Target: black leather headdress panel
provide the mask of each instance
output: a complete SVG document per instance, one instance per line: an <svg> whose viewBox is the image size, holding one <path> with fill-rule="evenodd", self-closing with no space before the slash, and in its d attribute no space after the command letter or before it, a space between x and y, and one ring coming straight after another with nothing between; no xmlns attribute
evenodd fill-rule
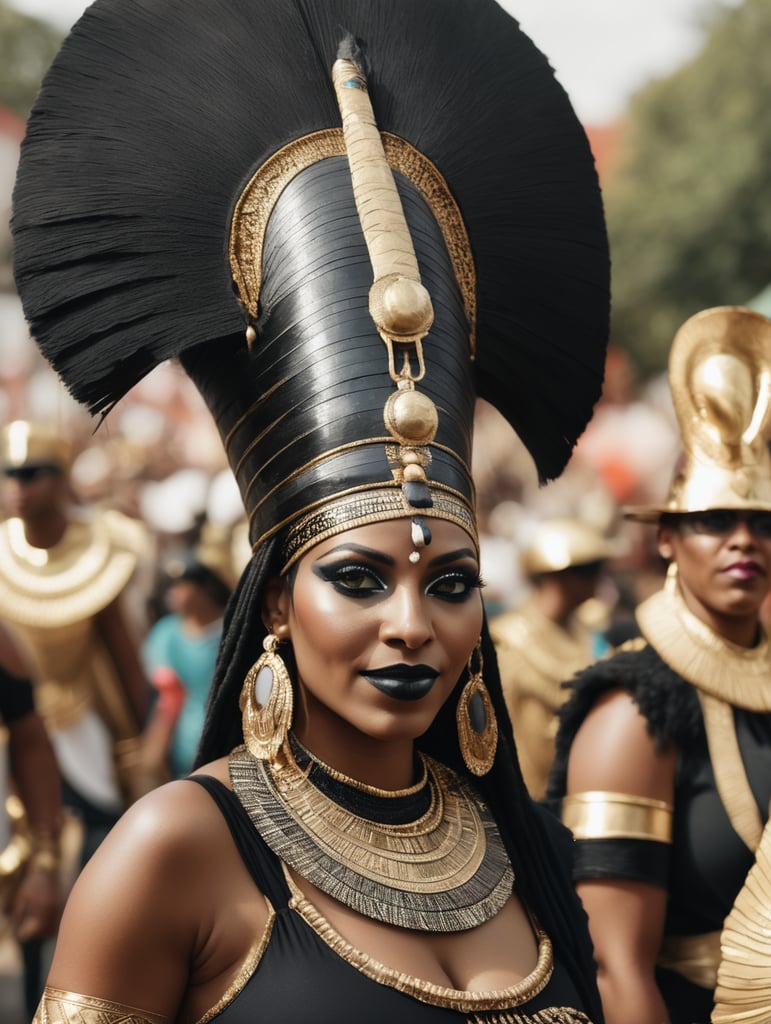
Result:
<svg viewBox="0 0 771 1024"><path fill-rule="evenodd" d="M182 359L214 414L252 521L251 536L255 544L296 516L341 492L374 485L394 486L385 447L393 442L384 426L383 409L395 386L388 373L387 349L376 330L367 305L373 274L354 202L347 159L335 156L300 172L281 195L271 215L264 245L264 276L256 340L249 354L241 353L241 359L221 358L218 345L205 346ZM403 178L398 184L420 266L422 279L433 299L436 318L424 346L426 374L419 387L439 408L439 427L432 453L430 480L459 492L471 508L473 496L469 472L474 396L469 377L469 328L443 237L429 208Z"/></svg>

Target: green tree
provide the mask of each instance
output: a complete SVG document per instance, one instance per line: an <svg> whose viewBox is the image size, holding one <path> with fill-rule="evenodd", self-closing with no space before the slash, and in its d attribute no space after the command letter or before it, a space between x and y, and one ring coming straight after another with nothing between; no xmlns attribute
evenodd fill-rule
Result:
<svg viewBox="0 0 771 1024"><path fill-rule="evenodd" d="M664 369L671 339L681 323L699 309L716 305L746 303L771 281L771 119L768 115L771 75L768 42L771 37L771 4L766 0L745 0L741 6L714 14L704 45L697 57L669 77L653 82L634 97L620 135L617 167L605 191L613 267L613 339L632 353L644 374Z"/></svg>
<svg viewBox="0 0 771 1024"><path fill-rule="evenodd" d="M24 15L9 6L4 0L0 0L0 103L22 117L27 116L38 91L42 77L62 42L62 33L44 21Z"/></svg>

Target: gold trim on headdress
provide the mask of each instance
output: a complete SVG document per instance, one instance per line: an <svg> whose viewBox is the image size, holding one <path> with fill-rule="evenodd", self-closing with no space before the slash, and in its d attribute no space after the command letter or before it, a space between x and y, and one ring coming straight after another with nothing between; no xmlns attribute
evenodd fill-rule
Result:
<svg viewBox="0 0 771 1024"><path fill-rule="evenodd" d="M394 178L387 161L369 97L366 78L362 69L352 59L338 58L332 68L332 78L341 116L355 202L373 270L374 280L370 292L369 309L379 333L388 346L396 341L415 343L419 360L422 364L420 344L433 323L434 313L430 296L422 284L416 255Z"/></svg>
<svg viewBox="0 0 771 1024"><path fill-rule="evenodd" d="M682 325L673 342L669 360L670 387L684 447L684 463L672 482L666 503L658 506L626 508L625 517L645 522L657 522L663 513L682 513L728 508L771 510L771 461L766 438L771 402L771 321L757 312L739 307L718 307L697 313Z"/></svg>
<svg viewBox="0 0 771 1024"><path fill-rule="evenodd" d="M262 276L262 252L267 224L279 195L301 171L324 159L347 156L342 128L332 128L304 136L289 143L262 164L245 187L236 204L230 231L229 254L231 270L244 306L252 320L258 316ZM469 326L469 341L472 357L476 349L476 274L468 236L459 208L443 177L433 163L406 140L387 132L381 132L381 139L389 167L410 181L430 208L442 233L462 297Z"/></svg>
<svg viewBox="0 0 771 1024"><path fill-rule="evenodd" d="M400 487L395 483L391 485L365 485L357 490L340 495L295 520L290 528L283 550L283 573L308 550L318 543L346 530L388 520L414 515L416 510L407 502ZM430 489L433 504L426 515L455 523L468 532L478 551L478 541L473 511L462 494L432 482ZM255 549L265 540L264 536L256 542Z"/></svg>

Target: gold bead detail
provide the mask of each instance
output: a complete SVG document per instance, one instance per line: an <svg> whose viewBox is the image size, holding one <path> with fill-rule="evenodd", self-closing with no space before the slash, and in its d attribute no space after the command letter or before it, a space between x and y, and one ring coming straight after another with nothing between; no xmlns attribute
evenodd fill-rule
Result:
<svg viewBox="0 0 771 1024"><path fill-rule="evenodd" d="M422 467L417 464L411 463L404 466L403 473L403 480L407 482L426 481L426 474Z"/></svg>
<svg viewBox="0 0 771 1024"><path fill-rule="evenodd" d="M384 410L385 425L393 437L401 443L408 445L427 445L434 439L438 426L438 415L436 407L432 400L426 396L413 390L399 390L389 397Z"/></svg>

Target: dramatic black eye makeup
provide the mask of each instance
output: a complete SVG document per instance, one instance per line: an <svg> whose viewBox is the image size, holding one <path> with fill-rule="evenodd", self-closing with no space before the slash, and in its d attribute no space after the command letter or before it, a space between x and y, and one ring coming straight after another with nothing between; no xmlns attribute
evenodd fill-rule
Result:
<svg viewBox="0 0 771 1024"><path fill-rule="evenodd" d="M337 592L355 598L366 598L385 591L386 585L378 573L370 566L362 562L346 559L339 561L324 564L316 563L312 568L313 573L323 580L332 584Z"/></svg>
<svg viewBox="0 0 771 1024"><path fill-rule="evenodd" d="M345 558L327 563L316 563L312 568L313 573L319 578L332 584L337 592L355 598L367 598L386 591L389 585L386 579L369 563L349 558ZM459 567L451 567L437 572L427 583L425 590L426 594L449 602L462 602L469 598L474 591L484 586L483 580L475 570Z"/></svg>
<svg viewBox="0 0 771 1024"><path fill-rule="evenodd" d="M456 568L446 571L432 581L426 589L428 594L446 601L459 603L468 599L475 590L482 589L485 585L484 581L478 573L469 569Z"/></svg>

